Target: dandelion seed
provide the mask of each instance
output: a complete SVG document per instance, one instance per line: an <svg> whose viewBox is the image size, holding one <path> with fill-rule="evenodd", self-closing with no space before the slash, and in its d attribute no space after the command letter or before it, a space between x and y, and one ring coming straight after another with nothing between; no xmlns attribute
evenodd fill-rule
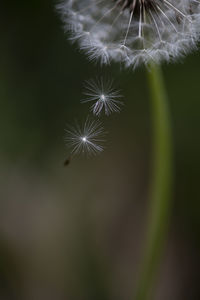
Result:
<svg viewBox="0 0 200 300"><path fill-rule="evenodd" d="M120 105L122 105L122 101L118 100L122 97L121 96L118 90L115 90L113 86L113 82L110 80L103 80L103 78L100 79L87 81L85 85L85 89L84 94L88 97L80 102L84 103L87 102L94 102L91 107L91 112L92 110L93 114L99 116L103 109L107 116L114 112L120 112Z"/></svg>
<svg viewBox="0 0 200 300"><path fill-rule="evenodd" d="M104 131L101 122L93 120L91 121L87 118L81 127L76 121L76 123L74 127L69 126L66 130L66 134L65 139L66 144L71 150L71 155L82 154L90 155L95 155L100 152L102 152L104 148L103 148L102 144L104 141L103 137L104 135Z"/></svg>
<svg viewBox="0 0 200 300"><path fill-rule="evenodd" d="M91 60L99 60L103 64L107 64L112 60L120 62L124 62L125 66L130 66L134 67L141 63L148 63L151 59L158 63L163 60L170 61L179 57L194 49L200 36L200 0L63 0L58 6L64 22L66 30L71 26L76 29L71 30L71 39L79 42L80 48L86 51Z"/></svg>

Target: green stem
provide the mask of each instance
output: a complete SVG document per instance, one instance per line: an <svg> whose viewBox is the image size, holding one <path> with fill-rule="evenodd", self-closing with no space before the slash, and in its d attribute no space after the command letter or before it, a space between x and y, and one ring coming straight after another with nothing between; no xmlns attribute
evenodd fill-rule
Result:
<svg viewBox="0 0 200 300"><path fill-rule="evenodd" d="M153 171L151 187L149 222L147 236L147 242L141 268L141 271L136 292L136 300L146 300L151 298L152 289L155 282L157 273L161 258L167 233L170 214L170 210L172 195L172 144L170 120L168 108L168 103L161 70L158 65L150 64L150 70L147 71L147 75L150 93L154 139L153 146Z"/></svg>

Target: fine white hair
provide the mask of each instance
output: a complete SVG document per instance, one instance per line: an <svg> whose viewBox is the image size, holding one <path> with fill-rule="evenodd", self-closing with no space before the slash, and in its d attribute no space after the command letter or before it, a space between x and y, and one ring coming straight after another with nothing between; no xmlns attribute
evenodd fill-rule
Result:
<svg viewBox="0 0 200 300"><path fill-rule="evenodd" d="M122 62L125 66L133 68L142 63L147 64L152 60L159 64L163 60L167 61L174 60L184 55L194 49L200 36L200 0L64 0L56 6L62 16L65 26L65 30L70 33L69 37L71 41L78 41L81 49L86 52L90 60L98 60L103 64L107 64L113 61Z"/></svg>
<svg viewBox="0 0 200 300"><path fill-rule="evenodd" d="M104 138L103 138L105 134L101 122L98 120L91 120L88 118L81 124L80 125L77 121L74 126L69 125L65 131L66 131L65 139L66 145L67 147L71 149L71 155L75 155L82 154L89 156L90 155L95 155L103 151L104 147L103 146Z"/></svg>
<svg viewBox="0 0 200 300"><path fill-rule="evenodd" d="M105 115L109 115L114 112L120 112L121 108L120 106L124 103L119 99L123 96L121 96L119 90L115 89L113 84L113 80L112 80L108 78L104 78L104 80L101 76L101 78L91 79L85 82L85 87L84 94L86 98L81 100L82 103L88 103L86 102L92 103L91 107L90 108L94 115L99 116L104 110Z"/></svg>

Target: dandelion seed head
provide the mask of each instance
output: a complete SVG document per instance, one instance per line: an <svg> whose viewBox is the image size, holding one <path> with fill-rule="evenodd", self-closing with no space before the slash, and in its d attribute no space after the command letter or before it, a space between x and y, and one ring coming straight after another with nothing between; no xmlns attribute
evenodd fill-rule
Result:
<svg viewBox="0 0 200 300"><path fill-rule="evenodd" d="M98 79L93 79L86 82L85 85L84 95L87 97L80 102L84 103L91 102L92 104L90 108L94 115L99 116L103 111L107 116L114 112L120 112L122 103L121 98L120 92L114 88L113 81L109 79L97 78Z"/></svg>
<svg viewBox="0 0 200 300"><path fill-rule="evenodd" d="M100 121L90 120L89 119L88 117L84 123L80 125L80 124L76 122L74 126L69 126L66 130L66 134L65 138L66 146L70 148L71 150L71 155L85 154L86 155L95 155L103 151L104 147L103 148L104 137L105 133Z"/></svg>
<svg viewBox="0 0 200 300"><path fill-rule="evenodd" d="M70 32L70 38L73 42L78 41L81 49L86 52L90 60L94 61L98 60L103 64L107 64L113 61L122 62L129 67L135 67L142 63L146 64L151 60L159 63L164 60L169 61L174 60L186 54L195 48L196 44L200 37L200 0L80 0L62 0L58 7L65 25L65 29Z"/></svg>

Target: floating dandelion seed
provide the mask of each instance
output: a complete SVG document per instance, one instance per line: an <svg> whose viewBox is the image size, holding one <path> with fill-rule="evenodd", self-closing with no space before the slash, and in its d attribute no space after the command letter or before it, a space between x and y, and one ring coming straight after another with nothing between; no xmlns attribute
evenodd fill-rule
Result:
<svg viewBox="0 0 200 300"><path fill-rule="evenodd" d="M151 60L158 62L164 60L168 61L180 57L193 49L200 36L200 0L80 0L64 0L58 6L64 22L66 31L70 31L71 35L70 39L74 41L78 40L81 48L87 52L90 60L99 60L103 63L108 63L112 60L122 62L127 66L136 66L141 63L147 63Z"/></svg>
<svg viewBox="0 0 200 300"><path fill-rule="evenodd" d="M87 81L85 85L85 89L84 94L88 97L80 102L86 103L84 102L94 102L91 107L93 114L99 116L102 111L103 109L105 113L104 114L109 115L114 112L119 112L120 110L120 105L122 105L122 102L118 99L122 97L121 96L118 90L115 90L113 86L113 81L111 80L103 80L103 78L100 79Z"/></svg>
<svg viewBox="0 0 200 300"><path fill-rule="evenodd" d="M104 141L103 137L104 133L103 128L101 125L101 122L92 120L92 122L88 119L87 118L82 127L77 123L76 123L74 127L69 127L66 131L65 141L67 146L71 147L71 154L79 154L81 153L89 155L90 154L95 155L99 152L102 152L104 148L103 148L102 144Z"/></svg>

